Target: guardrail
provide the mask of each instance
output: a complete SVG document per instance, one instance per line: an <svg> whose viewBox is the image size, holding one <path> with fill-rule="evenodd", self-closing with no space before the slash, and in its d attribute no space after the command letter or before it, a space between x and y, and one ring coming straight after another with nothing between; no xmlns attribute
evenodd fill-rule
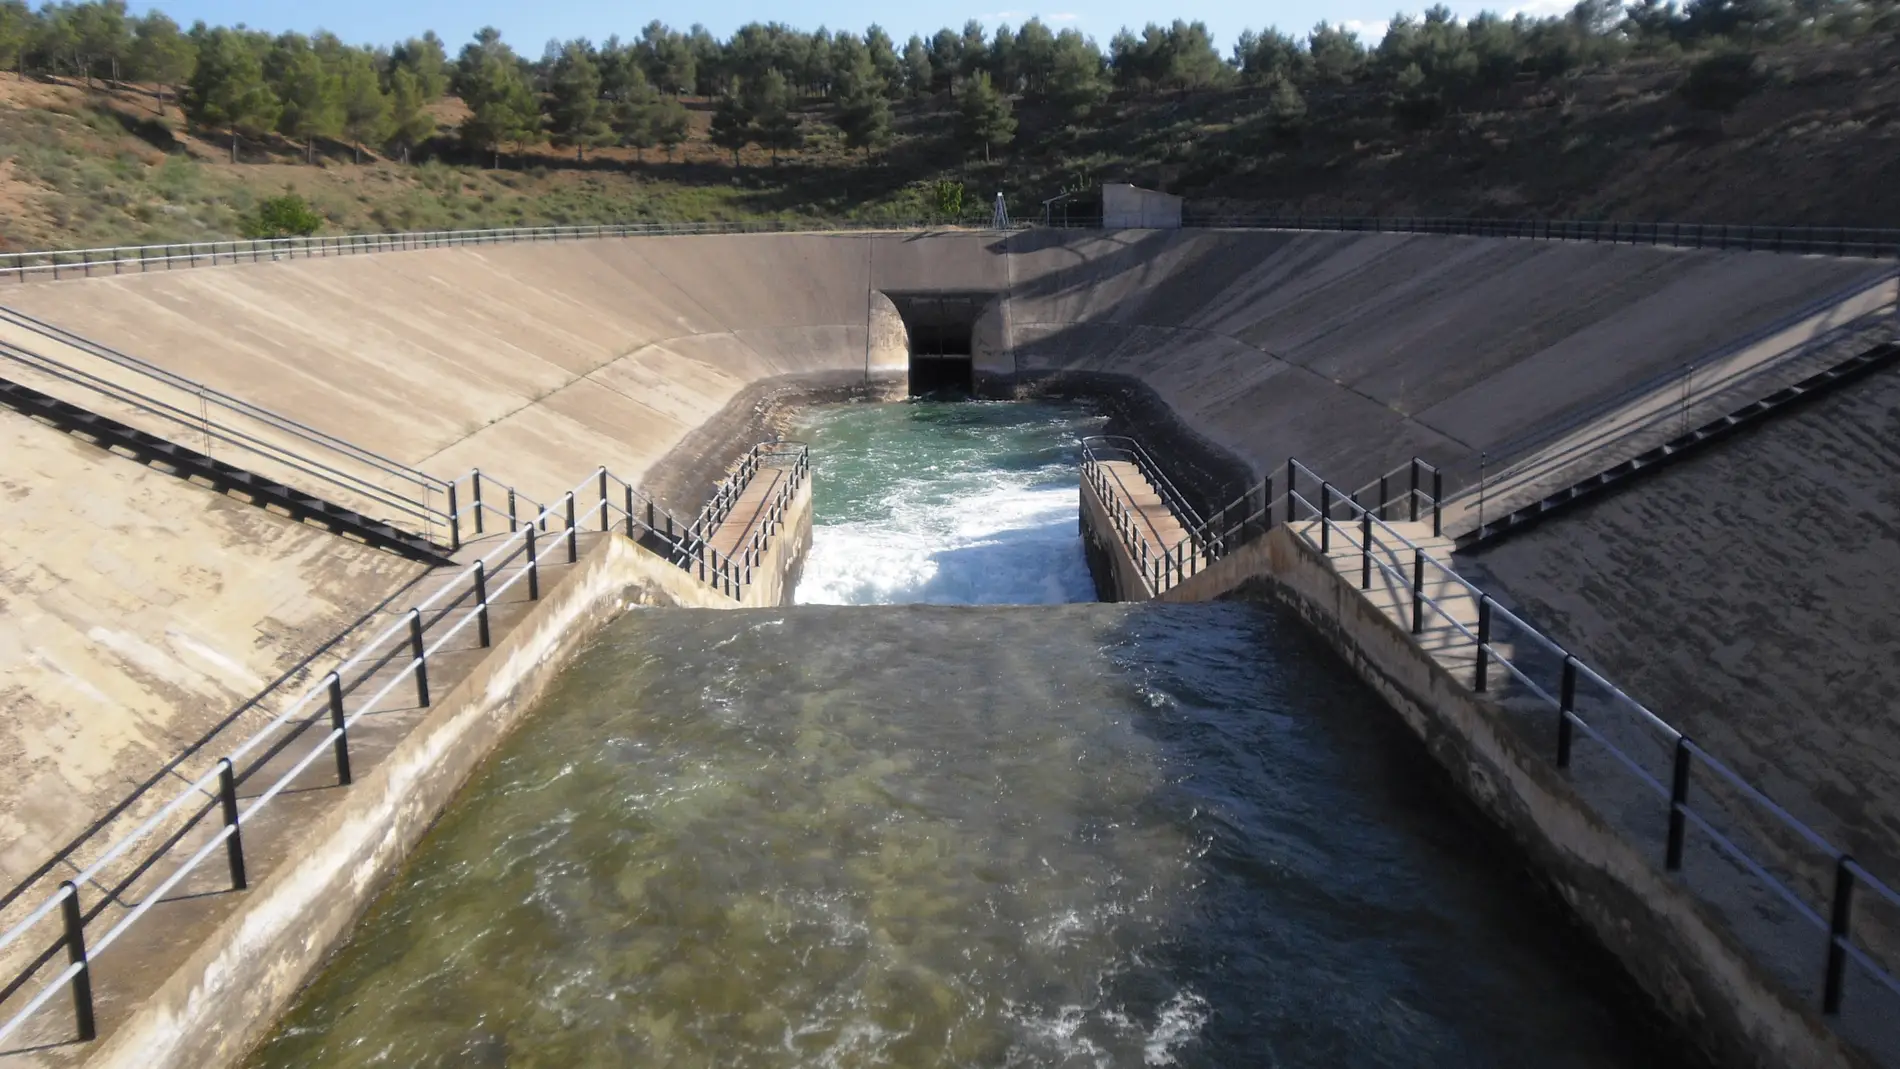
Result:
<svg viewBox="0 0 1900 1069"><path fill-rule="evenodd" d="M340 494L336 502L452 551L459 545L451 483L221 391L11 310L0 309L0 320L35 332L90 359L87 366L8 343L0 343L0 368L11 366L62 384L87 402L79 406L97 411L96 400L101 398L150 417L182 442L202 440L205 454L221 448L255 457L262 465L246 465L265 477L290 478L304 492Z"/></svg>
<svg viewBox="0 0 1900 1069"><path fill-rule="evenodd" d="M1662 802L1651 822L1606 814L1637 842L1651 841L1665 872L1676 874L1709 901L1724 899L1723 870L1686 863L1693 833L1754 882L1753 896L1738 910L1731 894L1721 911L1731 924L1775 926L1772 936L1751 930L1736 932L1758 963L1840 1023L1852 963L1885 994L1900 997L1900 980L1881 962L1900 949L1889 944L1900 937L1900 894L1701 746L1443 563L1390 523L1432 521L1434 535L1440 535L1442 485L1436 468L1417 457L1370 484L1378 496L1362 502L1289 457L1284 492L1275 498L1271 475L1205 522L1196 522L1186 538L1143 571L1155 595L1172 589L1218 558L1284 524L1312 548L1332 558L1336 539L1359 555L1359 588L1369 592L1377 581L1398 592L1401 620L1416 637L1437 628L1471 655L1471 690L1512 704L1513 713L1548 716L1553 742L1549 755L1556 768L1570 772L1593 743L1604 759L1591 766L1624 778ZM1773 952L1788 927L1819 934L1813 973ZM1118 487L1085 454L1085 475L1107 503ZM1847 1029L1877 1043L1880 1026L1864 1022ZM1465 620L1448 601L1467 600L1473 617ZM1441 658L1459 651L1435 639L1433 653ZM1118 532L1133 549L1125 521L1116 520ZM1869 942L1869 932L1884 937L1879 951ZM1900 1007L1887 1005L1870 1019Z"/></svg>
<svg viewBox="0 0 1900 1069"><path fill-rule="evenodd" d="M1678 423L1686 430L1691 410L1716 397L1749 388L1764 379L1780 374L1787 365L1900 316L1900 305L1876 309L1829 328L1771 359L1726 375L1709 370L1734 356L1831 308L1900 279L1900 271L1894 271L1807 304L1685 365L1669 368L1615 394L1476 453L1446 468L1455 495L1466 490L1483 493L1488 487L1524 474L1532 465L1559 467L1573 459ZM1553 458L1544 451L1591 424L1651 397L1667 397L1672 403L1656 406L1652 413L1589 438Z"/></svg>
<svg viewBox="0 0 1900 1069"><path fill-rule="evenodd" d="M1185 215L1183 227L1211 229L1254 229L1427 234L1569 242L1642 245L1885 258L1900 256L1900 229L1882 228L1715 224L1596 220L1308 215Z"/></svg>
<svg viewBox="0 0 1900 1069"><path fill-rule="evenodd" d="M258 239L239 239L137 246L119 246L0 254L0 279L18 282L172 270L226 264L317 258L457 246L676 235L804 232L907 231L926 229L931 225L922 219L897 222L781 222L777 221L682 223L664 222L452 230ZM987 229L954 224L960 229Z"/></svg>
<svg viewBox="0 0 1900 1069"><path fill-rule="evenodd" d="M752 451L753 465L781 465L791 469L737 553L721 554L706 541L710 532L695 531L603 466L553 503L543 505L478 471L446 484L467 486L466 504L447 518L459 526L465 519L477 537L506 525L502 541L371 639L130 830L94 847L95 834L81 835L0 900L0 911L16 903L63 864L78 871L0 935L0 954L58 913L60 932L0 992L0 1007L5 1005L64 949L69 964L0 1024L1 1044L62 989L72 991L77 1037L87 1041L97 1034L90 964L222 846L233 890L247 888L243 827L322 756L331 755L339 785L352 783L349 730L406 682L413 682L417 707L429 705L428 659L472 625L480 648L490 645L489 608L505 592L525 581L529 601L540 598L540 569L551 551L576 563L585 495L595 492L585 511L604 532L618 528L703 582L736 600L742 599L769 541L782 526L787 507L809 473L809 450L801 443L769 443ZM261 705L309 665L309 660L251 699L95 825L95 832L124 815L178 768L242 714ZM216 810L222 827L133 904L124 897ZM328 730L246 807L236 793L297 741L327 725ZM88 927L115 904L131 908L103 934L91 939ZM387 601L325 645L333 647L387 608ZM80 896L85 887L103 888L89 905ZM79 851L90 846L99 855L81 866ZM374 693L351 708L357 693L377 683Z"/></svg>
<svg viewBox="0 0 1900 1069"><path fill-rule="evenodd" d="M1888 993L1900 996L1900 981L1878 961L1855 928L1857 889L1900 911L1900 894L1684 734L1388 524L1377 512L1356 502L1295 460L1290 460L1285 520L1308 545L1330 556L1335 531L1360 551L1360 590L1371 590L1378 575L1392 588L1408 593L1410 632L1418 636L1434 625L1449 630L1472 652L1471 690L1496 697L1509 686L1549 717L1554 767L1568 771L1577 762L1583 742L1595 743L1609 760L1598 765L1618 772L1661 801L1648 832L1656 838L1662 866L1709 897L1725 873L1684 865L1691 829L1757 883L1757 891L1784 909L1784 919L1818 932L1816 973L1806 977L1825 1016L1839 1016L1847 987L1847 964L1851 961ZM1790 852L1807 850L1828 869L1819 902L1810 903L1794 885L1817 883L1788 874ZM1789 964L1763 951L1762 941L1738 932L1767 972L1785 974ZM1467 623L1430 588L1444 588L1475 606L1475 623ZM1785 979L1798 991L1805 985L1798 966ZM1303 494L1301 478L1318 493L1318 503ZM1707 801L1691 801L1692 789Z"/></svg>

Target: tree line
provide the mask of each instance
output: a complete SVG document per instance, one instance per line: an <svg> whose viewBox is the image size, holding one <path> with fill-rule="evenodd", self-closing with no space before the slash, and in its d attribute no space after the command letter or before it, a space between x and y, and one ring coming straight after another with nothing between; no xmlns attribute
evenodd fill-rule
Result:
<svg viewBox="0 0 1900 1069"><path fill-rule="evenodd" d="M683 95L713 99L711 141L734 156L754 144L777 156L802 146L807 131L801 113L818 104L848 145L869 155L890 141L893 103L911 98L946 96L956 104L955 136L965 151L987 159L1013 142L1017 101L1052 107L1073 123L1086 123L1114 93L1133 98L1239 84L1266 90L1270 116L1282 127L1298 127L1315 86L1370 85L1387 91L1401 117L1428 124L1449 100L1522 78L1550 78L1633 54L1733 53L1799 37L1848 37L1900 30L1900 0L1635 0L1582 0L1564 16L1459 19L1440 4L1418 16L1396 15L1376 46L1326 21L1301 37L1272 29L1245 32L1223 57L1203 23L1179 20L1116 33L1106 49L1074 29L1055 30L1038 19L989 30L976 20L898 45L886 31L802 31L778 23L748 24L721 41L700 25L682 32L654 20L631 39L550 41L537 60L518 54L493 27L483 29L453 57L433 31L389 46L355 46L327 32L271 34L239 27L181 26L158 10L132 17L122 0L48 3L34 10L19 0L0 0L0 67L157 87L159 110L174 101L194 124L227 134L234 162L243 140L277 134L302 145L312 160L319 139L389 151L403 159L438 132L428 106L452 92L469 110L454 132L468 149L499 163L503 150L547 142L577 154L608 145L673 153L691 134Z"/></svg>

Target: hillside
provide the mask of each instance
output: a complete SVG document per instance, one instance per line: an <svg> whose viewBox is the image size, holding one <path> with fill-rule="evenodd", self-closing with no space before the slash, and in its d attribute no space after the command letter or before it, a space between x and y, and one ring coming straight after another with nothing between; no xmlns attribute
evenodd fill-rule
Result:
<svg viewBox="0 0 1900 1069"><path fill-rule="evenodd" d="M950 135L956 105L945 93L895 103L892 142L872 157L846 148L825 105L798 110L806 144L773 164L757 146L743 150L739 167L708 139L712 102L685 96L692 133L670 162L659 150L596 149L583 161L545 144L502 155L500 170L481 165L444 134L419 147L412 166L319 139L316 165L305 164L303 147L280 139L246 142L240 164L217 132L195 132L147 86L87 87L70 78L0 74L0 247L8 250L235 236L239 217L260 198L295 189L325 215L327 232L667 219L835 218L914 219L929 214L931 182L964 181L975 211L999 188L1022 219L1067 183L1125 180L1184 194L1196 213L1274 213L1496 215L1900 226L1900 39L1885 37L1840 43L1783 46L1764 54L1765 85L1726 116L1692 110L1678 91L1688 68L1682 60L1634 59L1545 81L1526 79L1462 101L1422 130L1398 122L1386 91L1371 85L1308 89L1302 129L1276 132L1263 88L1227 88L1140 95L1117 92L1080 130L1050 106L1018 101L1016 141L991 164L969 161ZM432 106L445 129L467 112L451 97Z"/></svg>

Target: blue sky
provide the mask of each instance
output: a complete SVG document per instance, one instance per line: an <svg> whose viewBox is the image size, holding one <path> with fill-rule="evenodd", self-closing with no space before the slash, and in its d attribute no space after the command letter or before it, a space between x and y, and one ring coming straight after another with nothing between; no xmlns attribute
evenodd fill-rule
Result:
<svg viewBox="0 0 1900 1069"><path fill-rule="evenodd" d="M1268 7L1213 0L1194 6L1127 0L1054 0L1054 7L1019 6L1020 0L979 0L976 7L874 3L867 0L707 0L658 8L641 8L598 0L307 0L301 3L257 3L252 0L178 0L154 4L135 1L128 6L136 12L156 6L186 26L198 18L214 24L245 23L268 31L328 29L351 43L388 43L432 28L449 43L451 54L482 25L495 25L523 54L538 55L546 39L585 36L598 41L618 32L625 39L654 17L681 29L699 21L721 38L749 21L779 21L808 30L822 25L859 31L876 21L901 44L912 33L929 34L944 25L958 26L974 17L991 29L1001 22L1016 25L1034 15L1057 27L1075 27L1105 45L1118 28L1181 18L1205 21L1224 56L1241 30L1278 24L1283 30L1302 33L1321 19L1347 23L1374 45L1394 10L1421 11L1430 0L1389 7L1396 0L1288 0ZM1559 0L1515 0L1490 4L1460 0L1446 5L1465 16L1485 8L1552 14L1569 6Z"/></svg>

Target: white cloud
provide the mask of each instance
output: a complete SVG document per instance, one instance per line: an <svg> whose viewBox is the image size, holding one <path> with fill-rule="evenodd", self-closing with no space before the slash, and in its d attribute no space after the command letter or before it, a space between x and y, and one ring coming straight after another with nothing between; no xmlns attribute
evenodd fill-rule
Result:
<svg viewBox="0 0 1900 1069"><path fill-rule="evenodd" d="M1343 28L1355 35L1368 47L1376 47L1385 36L1390 20L1381 19L1375 20L1347 19L1338 24Z"/></svg>

